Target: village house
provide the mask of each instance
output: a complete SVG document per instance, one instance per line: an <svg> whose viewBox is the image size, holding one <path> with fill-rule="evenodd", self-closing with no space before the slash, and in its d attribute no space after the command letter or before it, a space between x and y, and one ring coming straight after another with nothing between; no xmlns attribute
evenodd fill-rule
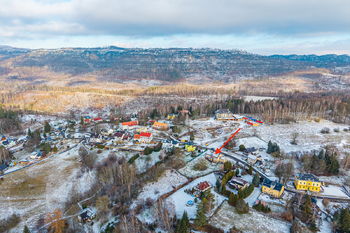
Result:
<svg viewBox="0 0 350 233"><path fill-rule="evenodd" d="M132 129L136 126L138 125L138 121L128 121L130 122L125 122L121 123L121 126L122 130L128 130Z"/></svg>
<svg viewBox="0 0 350 233"><path fill-rule="evenodd" d="M116 132L114 135L114 140L117 142L121 142L125 134L123 131L118 131L120 132Z"/></svg>
<svg viewBox="0 0 350 233"><path fill-rule="evenodd" d="M217 163L223 163L227 162L227 158L225 157L220 153L216 154L213 152L207 152L206 155L206 160L207 158L210 162Z"/></svg>
<svg viewBox="0 0 350 233"><path fill-rule="evenodd" d="M239 189L241 188L243 190L248 187L249 183L246 181L237 177L232 177L232 179L227 183L230 188L235 189Z"/></svg>
<svg viewBox="0 0 350 233"><path fill-rule="evenodd" d="M220 109L215 112L215 119L218 120L235 120L234 116L233 115L230 111L229 109Z"/></svg>
<svg viewBox="0 0 350 233"><path fill-rule="evenodd" d="M88 221L88 222L95 218L96 216L94 212L89 208L85 208L87 209L84 209L82 213L78 215L78 221L82 223L84 223Z"/></svg>
<svg viewBox="0 0 350 233"><path fill-rule="evenodd" d="M238 115L233 115L233 118L237 121L239 121L244 120L244 116Z"/></svg>
<svg viewBox="0 0 350 233"><path fill-rule="evenodd" d="M263 165L262 163L262 159L260 155L256 155L250 154L249 156L248 154L247 162L252 165L254 165L258 167L262 166Z"/></svg>
<svg viewBox="0 0 350 233"><path fill-rule="evenodd" d="M91 117L89 116L85 116L83 117L84 123L90 123L91 121Z"/></svg>
<svg viewBox="0 0 350 233"><path fill-rule="evenodd" d="M102 143L103 139L101 134L91 133L90 138L90 143Z"/></svg>
<svg viewBox="0 0 350 233"><path fill-rule="evenodd" d="M41 150L42 151L35 151L30 154L30 158L34 160L36 160L44 158L46 155L45 151Z"/></svg>
<svg viewBox="0 0 350 233"><path fill-rule="evenodd" d="M198 184L198 185L194 187L195 192L193 194L194 196L199 197L202 192L204 192L209 189L213 187L212 186L208 181L205 181Z"/></svg>
<svg viewBox="0 0 350 233"><path fill-rule="evenodd" d="M319 178L312 174L304 173L297 173L299 174L295 174L294 183L295 186L297 190L305 190L313 192L320 192L322 189L321 184L322 186L321 180L320 182Z"/></svg>
<svg viewBox="0 0 350 233"><path fill-rule="evenodd" d="M96 117L98 118L93 118L93 121L96 122L102 122L104 120L100 117Z"/></svg>
<svg viewBox="0 0 350 233"><path fill-rule="evenodd" d="M176 114L172 113L170 115L169 113L167 117L168 119L169 120L173 120L176 116Z"/></svg>
<svg viewBox="0 0 350 233"><path fill-rule="evenodd" d="M112 135L114 131L113 129L109 129L108 132L106 129L102 129L101 132L102 135L105 136Z"/></svg>
<svg viewBox="0 0 350 233"><path fill-rule="evenodd" d="M266 178L265 178L263 183L262 186L262 192L274 197L279 198L282 194L284 190L284 186L281 184L275 181L272 181Z"/></svg>
<svg viewBox="0 0 350 233"><path fill-rule="evenodd" d="M153 137L152 133L146 133L142 132L139 134L135 134L134 137L134 141L138 142L139 143L151 143L153 139Z"/></svg>
<svg viewBox="0 0 350 233"><path fill-rule="evenodd" d="M153 139L153 137L152 133L147 133L141 132L140 135L140 142L143 143L151 143Z"/></svg>
<svg viewBox="0 0 350 233"><path fill-rule="evenodd" d="M167 130L168 128L168 124L159 122L154 122L153 126L151 126L155 129L160 130Z"/></svg>
<svg viewBox="0 0 350 233"><path fill-rule="evenodd" d="M193 142L187 142L185 145L185 149L187 152L191 152L195 151L196 148Z"/></svg>
<svg viewBox="0 0 350 233"><path fill-rule="evenodd" d="M258 150L254 147L249 147L251 148L246 148L243 152L243 154L248 155L253 153Z"/></svg>

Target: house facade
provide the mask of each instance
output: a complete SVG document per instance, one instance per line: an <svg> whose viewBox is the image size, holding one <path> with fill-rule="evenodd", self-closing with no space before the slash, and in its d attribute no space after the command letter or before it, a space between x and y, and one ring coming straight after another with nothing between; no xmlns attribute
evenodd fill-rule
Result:
<svg viewBox="0 0 350 233"><path fill-rule="evenodd" d="M173 113L169 114L168 114L167 118L170 120L172 120L177 116Z"/></svg>
<svg viewBox="0 0 350 233"><path fill-rule="evenodd" d="M196 145L195 147L194 143L190 142L187 142L185 145L185 150L188 152L192 152L196 150Z"/></svg>
<svg viewBox="0 0 350 233"><path fill-rule="evenodd" d="M138 121L128 121L130 122L125 122L121 123L122 129L125 130L133 129L134 127L138 125Z"/></svg>
<svg viewBox="0 0 350 233"><path fill-rule="evenodd" d="M93 143L102 143L103 139L101 134L92 133L90 137L90 142Z"/></svg>
<svg viewBox="0 0 350 233"><path fill-rule="evenodd" d="M250 154L249 156L248 154L247 162L252 165L261 166L262 164L262 159L260 155L256 155Z"/></svg>
<svg viewBox="0 0 350 233"><path fill-rule="evenodd" d="M262 192L274 197L279 198L282 194L284 190L284 186L281 184L275 181L271 181L271 180L265 178L263 183L262 186Z"/></svg>
<svg viewBox="0 0 350 233"><path fill-rule="evenodd" d="M168 124L159 122L154 122L153 126L151 126L155 129L160 130L167 130L168 128Z"/></svg>
<svg viewBox="0 0 350 233"><path fill-rule="evenodd" d="M215 112L215 119L218 120L235 120L234 116L233 115L230 111L229 109L220 109Z"/></svg>
<svg viewBox="0 0 350 233"><path fill-rule="evenodd" d="M295 174L294 183L295 186L297 190L307 190L313 192L320 192L322 183L321 182L319 179L319 178L312 174L304 173L297 173L299 174Z"/></svg>
<svg viewBox="0 0 350 233"><path fill-rule="evenodd" d="M200 196L201 193L213 187L212 186L208 181L207 181L205 181L198 184L198 185L194 187L195 192L192 194L197 197Z"/></svg>

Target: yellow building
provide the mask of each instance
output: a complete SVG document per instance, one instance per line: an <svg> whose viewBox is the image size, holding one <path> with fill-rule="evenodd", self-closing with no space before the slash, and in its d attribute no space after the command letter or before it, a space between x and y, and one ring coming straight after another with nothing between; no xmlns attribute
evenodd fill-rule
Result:
<svg viewBox="0 0 350 233"><path fill-rule="evenodd" d="M185 146L185 150L189 152L191 152L195 151L196 148L194 144L190 142L188 143L186 143Z"/></svg>
<svg viewBox="0 0 350 233"><path fill-rule="evenodd" d="M164 123L156 122L154 122L153 127L155 129L161 130L165 130L168 129L168 124Z"/></svg>
<svg viewBox="0 0 350 233"><path fill-rule="evenodd" d="M139 127L141 128L137 128L135 131L139 133L142 132L146 133L147 131L147 127Z"/></svg>
<svg viewBox="0 0 350 233"><path fill-rule="evenodd" d="M308 190L312 192L320 192L321 184L320 180L315 176L312 174L298 173L300 174L295 174L294 184L297 190Z"/></svg>
<svg viewBox="0 0 350 233"><path fill-rule="evenodd" d="M275 181L271 181L271 180L265 178L263 183L262 186L262 192L274 197L279 198L282 194L284 190L284 186L281 184Z"/></svg>
<svg viewBox="0 0 350 233"><path fill-rule="evenodd" d="M172 120L177 116L173 113L169 114L168 114L167 118L170 120Z"/></svg>

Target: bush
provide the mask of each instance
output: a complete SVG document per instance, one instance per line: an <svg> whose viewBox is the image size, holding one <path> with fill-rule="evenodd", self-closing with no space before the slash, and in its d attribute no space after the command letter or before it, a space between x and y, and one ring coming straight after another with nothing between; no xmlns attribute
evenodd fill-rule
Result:
<svg viewBox="0 0 350 233"><path fill-rule="evenodd" d="M97 150L98 155L99 154L102 153L102 150Z"/></svg>
<svg viewBox="0 0 350 233"><path fill-rule="evenodd" d="M329 134L330 133L330 129L326 127L324 127L321 131L321 133L326 134L326 133Z"/></svg>
<svg viewBox="0 0 350 233"><path fill-rule="evenodd" d="M330 201L326 198L325 197L322 201L323 204L326 208L328 206L329 202Z"/></svg>
<svg viewBox="0 0 350 233"><path fill-rule="evenodd" d="M245 146L243 144L239 146L239 151L244 151L245 150Z"/></svg>
<svg viewBox="0 0 350 233"><path fill-rule="evenodd" d="M83 209L86 209L87 208L87 204L84 203L82 206Z"/></svg>
<svg viewBox="0 0 350 233"><path fill-rule="evenodd" d="M344 128L343 131L348 132L349 130L350 129Z"/></svg>
<svg viewBox="0 0 350 233"><path fill-rule="evenodd" d="M141 155L137 154L135 155L131 158L129 159L128 163L132 164L136 159L140 157L140 156Z"/></svg>
<svg viewBox="0 0 350 233"><path fill-rule="evenodd" d="M241 214L248 213L249 211L249 207L248 203L246 203L243 199L239 199L237 202L236 207L236 211Z"/></svg>
<svg viewBox="0 0 350 233"><path fill-rule="evenodd" d="M271 209L266 205L264 206L261 202L260 200L258 204L253 206L254 209L258 211L260 211L266 213L271 212Z"/></svg>
<svg viewBox="0 0 350 233"><path fill-rule="evenodd" d="M340 131L339 128L335 128L334 131L335 132L339 132Z"/></svg>
<svg viewBox="0 0 350 233"><path fill-rule="evenodd" d="M102 149L105 147L101 144L99 144L98 143L97 148Z"/></svg>

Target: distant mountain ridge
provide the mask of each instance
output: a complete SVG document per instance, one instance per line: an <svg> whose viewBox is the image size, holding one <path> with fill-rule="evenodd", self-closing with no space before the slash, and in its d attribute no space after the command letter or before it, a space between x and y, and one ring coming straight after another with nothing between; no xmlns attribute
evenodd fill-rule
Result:
<svg viewBox="0 0 350 233"><path fill-rule="evenodd" d="M313 68L325 68L333 70L337 68L350 66L350 56L346 55L279 55L265 56L254 54L241 50L227 50L204 48L197 49L189 48L153 48L149 49L133 48L122 48L114 46L90 48L30 49L16 48L5 46L0 46L0 76L5 77L9 76L13 78L14 69L20 70L30 67L35 67L53 72L69 74L73 76L80 76L93 75L102 81L106 80L116 82L121 82L132 79L152 79L172 82L192 78L215 81L231 82L237 80L281 74L288 72Z"/></svg>

